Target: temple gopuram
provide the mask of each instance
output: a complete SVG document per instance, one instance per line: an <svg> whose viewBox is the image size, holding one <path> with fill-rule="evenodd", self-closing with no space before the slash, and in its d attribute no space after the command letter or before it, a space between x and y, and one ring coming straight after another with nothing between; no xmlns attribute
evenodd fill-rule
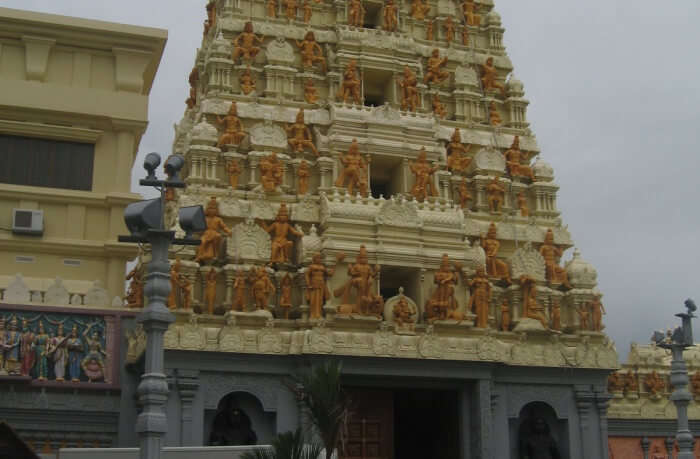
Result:
<svg viewBox="0 0 700 459"><path fill-rule="evenodd" d="M165 365L170 378L167 445L187 446L268 443L272 436L307 424L288 377L319 361L342 359L346 385L355 403L341 451L341 457L385 458L438 457L443 459L545 457L608 458L607 375L618 366L616 350L604 332L602 295L596 288L597 271L579 254L557 208L558 186L526 118L528 101L503 45L504 29L491 1L380 1L374 0L294 1L219 0L208 2L201 45L194 59L183 119L176 125L172 153L185 156L187 189L168 194L167 224L182 235L175 217L179 207L203 205L208 223L199 247L172 247L170 308L177 318L165 335ZM129 329L128 363L137 368L146 341L142 329ZM129 303L142 306L142 267L150 257L146 251L134 273ZM136 444L132 414L122 412L123 435ZM137 379L122 391L122 401L133 400Z"/></svg>

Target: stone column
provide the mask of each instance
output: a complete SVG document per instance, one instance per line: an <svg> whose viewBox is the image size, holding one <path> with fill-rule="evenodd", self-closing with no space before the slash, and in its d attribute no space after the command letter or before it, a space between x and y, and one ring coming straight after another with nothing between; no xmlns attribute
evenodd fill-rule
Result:
<svg viewBox="0 0 700 459"><path fill-rule="evenodd" d="M601 459L608 459L608 422L607 413L609 400L613 397L607 392L606 387L595 388L595 398L598 411L600 427L601 450L600 455Z"/></svg>
<svg viewBox="0 0 700 459"><path fill-rule="evenodd" d="M650 442L648 438L649 437L644 436L641 440L640 442L643 453L643 459L649 459L649 454Z"/></svg>
<svg viewBox="0 0 700 459"><path fill-rule="evenodd" d="M334 160L329 157L320 157L317 161L318 167L320 172L319 191L322 192L328 192L333 185L333 170Z"/></svg>
<svg viewBox="0 0 700 459"><path fill-rule="evenodd" d="M492 412L491 381L483 379L477 381L476 388L476 396L478 427L478 457L485 458L494 458L492 444L492 431L493 419Z"/></svg>
<svg viewBox="0 0 700 459"><path fill-rule="evenodd" d="M178 369L176 372L176 384L180 398L181 410L180 420L181 424L181 435L180 442L181 446L197 446L193 437L193 402L196 396L200 383L198 370L188 370Z"/></svg>
<svg viewBox="0 0 700 459"><path fill-rule="evenodd" d="M574 390L575 392L575 398L579 421L581 441L581 457L583 458L596 457L592 447L592 436L590 430L589 419L592 406L594 400L594 396L590 389L590 387L585 385L576 385Z"/></svg>
<svg viewBox="0 0 700 459"><path fill-rule="evenodd" d="M250 170L248 184L248 189L253 189L259 184L258 179L258 167L260 159L257 155L248 155L249 163L249 168Z"/></svg>
<svg viewBox="0 0 700 459"><path fill-rule="evenodd" d="M115 182L113 189L120 192L130 192L131 176L131 171L136 152L135 151L135 144L137 137L141 135L145 127L142 123L138 123L125 121L112 121L112 125L116 133L116 145L114 171L114 176Z"/></svg>

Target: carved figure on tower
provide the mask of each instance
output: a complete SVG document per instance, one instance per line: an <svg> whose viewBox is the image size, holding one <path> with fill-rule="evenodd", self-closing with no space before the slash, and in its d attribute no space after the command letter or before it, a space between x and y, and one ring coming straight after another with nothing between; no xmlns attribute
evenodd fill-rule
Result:
<svg viewBox="0 0 700 459"><path fill-rule="evenodd" d="M495 102L491 101L489 105L490 121L491 126L497 126L501 125L502 121L497 107Z"/></svg>
<svg viewBox="0 0 700 459"><path fill-rule="evenodd" d="M519 143L519 136L515 136L512 145L504 154L509 174L513 177L526 177L534 182L535 178L531 167L527 165L528 159L528 155L520 150Z"/></svg>
<svg viewBox="0 0 700 459"><path fill-rule="evenodd" d="M423 0L413 0L411 4L410 10L410 14L413 19L420 21L425 20L426 16L430 10L430 6Z"/></svg>
<svg viewBox="0 0 700 459"><path fill-rule="evenodd" d="M252 286L251 290L255 305L257 310L267 310L269 305L269 295L275 291L275 287L269 277L269 274L264 266L259 266L257 267L252 267L250 273L251 279L250 281Z"/></svg>
<svg viewBox="0 0 700 459"><path fill-rule="evenodd" d="M447 164L448 170L454 173L461 173L465 172L471 163L472 159L462 155L466 155L469 147L462 144L460 130L456 128L452 135L451 140L447 145L447 154L448 152Z"/></svg>
<svg viewBox="0 0 700 459"><path fill-rule="evenodd" d="M214 314L214 308L216 300L217 282L217 273L215 269L211 268L208 272L205 279L205 290L204 294L205 298L205 302L209 315Z"/></svg>
<svg viewBox="0 0 700 459"><path fill-rule="evenodd" d="M350 0L348 11L348 21L350 26L358 27L362 27L364 23L364 19L366 11L363 5L361 0Z"/></svg>
<svg viewBox="0 0 700 459"><path fill-rule="evenodd" d="M232 59L235 62L240 58L250 62L256 57L260 50L260 47L256 46L256 43L262 44L264 40L264 36L257 36L253 30L253 25L250 21L245 23L243 32L240 33L233 41L234 49Z"/></svg>
<svg viewBox="0 0 700 459"><path fill-rule="evenodd" d="M189 109L194 108L197 102L197 87L199 80L199 70L195 65L189 75L188 80L190 88L189 93L189 98L185 101Z"/></svg>
<svg viewBox="0 0 700 459"><path fill-rule="evenodd" d="M614 372L609 375L608 380L608 392L613 393L618 392L622 392L624 389L624 378L619 372Z"/></svg>
<svg viewBox="0 0 700 459"><path fill-rule="evenodd" d="M486 187L487 197L489 208L491 213L499 213L504 202L506 189L500 182L499 177L494 177L491 182L490 181Z"/></svg>
<svg viewBox="0 0 700 459"><path fill-rule="evenodd" d="M630 370L624 375L624 385L625 393L637 393L639 390L638 385L638 381L636 375Z"/></svg>
<svg viewBox="0 0 700 459"><path fill-rule="evenodd" d="M126 297L128 308L143 308L144 294L143 269L143 265L138 265L130 271L126 277L126 280L130 282Z"/></svg>
<svg viewBox="0 0 700 459"><path fill-rule="evenodd" d="M500 308L501 314L501 321L500 325L501 331L506 332L510 331L511 321L511 314L510 307L507 300L505 298Z"/></svg>
<svg viewBox="0 0 700 459"><path fill-rule="evenodd" d="M447 57L441 59L439 52L437 48L432 51L431 57L427 60L427 70L424 79L424 84L439 84L446 80L449 76L448 72L442 69L449 62Z"/></svg>
<svg viewBox="0 0 700 459"><path fill-rule="evenodd" d="M488 328L488 319L489 307L492 295L492 288L483 266L477 266L475 276L467 282L470 292L470 297L467 309L476 315L475 327L479 328Z"/></svg>
<svg viewBox="0 0 700 459"><path fill-rule="evenodd" d="M387 0L384 6L383 15L383 29L391 32L396 31L398 23L397 12L398 14L398 8L394 1L395 0Z"/></svg>
<svg viewBox="0 0 700 459"><path fill-rule="evenodd" d="M443 119L448 115L445 105L440 101L439 94L435 93L432 99L432 106L434 114L438 118Z"/></svg>
<svg viewBox="0 0 700 459"><path fill-rule="evenodd" d="M500 90L501 94L505 94L505 89L504 85L497 81L497 70L495 66L493 57L488 57L486 61L482 66L482 75L481 79L482 83L482 87L485 92L492 90Z"/></svg>
<svg viewBox="0 0 700 459"><path fill-rule="evenodd" d="M280 307L283 312L284 319L289 319L289 315L292 305L292 277L287 272L283 278L282 277L280 288Z"/></svg>
<svg viewBox="0 0 700 459"><path fill-rule="evenodd" d="M645 376L644 383L646 388L653 396L657 396L661 393L663 393L666 387L665 381L663 379L654 369L653 371Z"/></svg>
<svg viewBox="0 0 700 459"><path fill-rule="evenodd" d="M414 72L407 66L404 66L404 75L403 80L399 81L399 85L401 89L401 110L405 111L408 110L415 112L419 104L419 94L417 86L418 81Z"/></svg>
<svg viewBox="0 0 700 459"><path fill-rule="evenodd" d="M568 288L572 288L569 282L566 270L558 264L560 258L563 254L563 250L554 244L554 235L552 230L548 229L544 239L543 245L541 246L539 251L545 260L546 273L546 277L549 282L553 284L561 284Z"/></svg>
<svg viewBox="0 0 700 459"><path fill-rule="evenodd" d="M303 195L307 194L308 190L308 182L311 174L310 167L308 161L302 160L299 164L297 171L297 192L299 195Z"/></svg>
<svg viewBox="0 0 700 459"><path fill-rule="evenodd" d="M297 14L298 5L297 0L282 0L285 7L285 14L288 20L293 20L296 18Z"/></svg>
<svg viewBox="0 0 700 459"><path fill-rule="evenodd" d="M395 304L392 311L394 321L398 329L406 329L410 331L413 331L416 321L416 312L412 306L409 303L406 297L403 293L403 288L400 288L399 300Z"/></svg>
<svg viewBox="0 0 700 459"><path fill-rule="evenodd" d="M468 202L473 198L469 192L468 186L465 178L463 178L458 188L459 202L460 208L465 209L468 207Z"/></svg>
<svg viewBox="0 0 700 459"><path fill-rule="evenodd" d="M167 304L170 309L177 309L177 295L180 294L183 309L189 310L191 305L191 283L181 272L181 262L179 258L175 258L177 259L172 263L170 273L170 279L171 289L168 298Z"/></svg>
<svg viewBox="0 0 700 459"><path fill-rule="evenodd" d="M323 73L327 71L325 58L323 56L323 50L315 39L314 31L308 31L301 42L297 40L296 43L299 48L303 67L305 68L313 67L316 62L320 62Z"/></svg>
<svg viewBox="0 0 700 459"><path fill-rule="evenodd" d="M448 44L454 41L455 33L455 26L454 21L453 21L451 16L448 16L444 23L445 37Z"/></svg>
<svg viewBox="0 0 700 459"><path fill-rule="evenodd" d="M198 248L195 260L201 264L209 263L219 258L222 251L222 233L228 236L232 234L231 229L227 226L219 215L219 207L216 198L212 197L206 207L205 214L207 227L201 238L201 243Z"/></svg>
<svg viewBox="0 0 700 459"><path fill-rule="evenodd" d="M690 384L692 392L696 397L700 396L700 371L696 371L692 376L690 379Z"/></svg>
<svg viewBox="0 0 700 459"><path fill-rule="evenodd" d="M589 321L590 317L590 311L586 306L582 306L584 307L578 306L576 310L579 316L580 329L586 331L590 330L590 325Z"/></svg>
<svg viewBox="0 0 700 459"><path fill-rule="evenodd" d="M367 164L360 154L357 139L353 139L346 155L339 158L343 166L343 170L335 182L335 186L340 187L346 187L346 181L348 192L351 196L356 189L363 196L367 196L366 175L367 177Z"/></svg>
<svg viewBox="0 0 700 459"><path fill-rule="evenodd" d="M512 283L508 265L503 261L497 258L500 247L500 243L497 237L497 229L495 224L491 222L487 234L481 238L481 245L485 252L486 258L486 270L489 277L504 280L509 284Z"/></svg>
<svg viewBox="0 0 700 459"><path fill-rule="evenodd" d="M476 13L477 7L473 0L465 0L462 4L462 8L465 19L467 25L472 26L479 26L481 23L481 16Z"/></svg>
<svg viewBox="0 0 700 459"><path fill-rule="evenodd" d="M207 21L205 21L205 35L210 30L216 26L217 15L216 4L215 0L211 0L206 6L207 16Z"/></svg>
<svg viewBox="0 0 700 459"><path fill-rule="evenodd" d="M315 253L312 258L312 262L305 271L305 277L307 289L306 292L306 298L309 304L309 315L310 319L318 319L322 318L322 309L325 303L331 298L327 285L327 280L331 278L335 272L335 266L331 267L326 267L322 262L321 253ZM345 254L339 254L336 258L336 263L340 263L344 260Z"/></svg>
<svg viewBox="0 0 700 459"><path fill-rule="evenodd" d="M242 124L237 115L237 109L236 102L232 101L228 114L224 117L217 116L217 120L220 125L224 125L225 127L224 131L218 140L217 147L222 148L227 145L239 145L241 141L245 138L246 133L243 129Z"/></svg>
<svg viewBox="0 0 700 459"><path fill-rule="evenodd" d="M272 224L267 225L262 221L257 222L263 229L272 236L270 263L289 263L291 250L293 245L292 241L288 239L289 234L299 237L303 237L303 233L292 227L290 223L286 203L281 203L276 219Z"/></svg>
<svg viewBox="0 0 700 459"><path fill-rule="evenodd" d="M601 301L601 295L597 294L589 304L590 310L591 310L592 326L593 331L600 332L603 330L602 317L606 313L605 309Z"/></svg>
<svg viewBox="0 0 700 459"><path fill-rule="evenodd" d="M527 217L529 216L529 212L528 201L524 191L520 191L517 196L518 207L520 211L522 217Z"/></svg>
<svg viewBox="0 0 700 459"><path fill-rule="evenodd" d="M228 161L226 166L226 170L229 181L231 188L236 189L238 188L239 178L241 173L241 169L240 165L238 161L234 159Z"/></svg>
<svg viewBox="0 0 700 459"><path fill-rule="evenodd" d="M273 192L282 184L283 178L283 171L282 164L274 151L269 155L262 158L260 162L261 178L261 184L265 192Z"/></svg>
<svg viewBox="0 0 700 459"><path fill-rule="evenodd" d="M251 71L249 65L241 75L239 79L240 87L244 95L247 95L256 90L256 84L252 76Z"/></svg>
<svg viewBox="0 0 700 459"><path fill-rule="evenodd" d="M434 23L431 19L427 19L425 20L426 24L426 40L429 41L433 41L434 39Z"/></svg>
<svg viewBox="0 0 700 459"><path fill-rule="evenodd" d="M83 337L87 346L88 351L86 355L82 360L80 366L83 371L87 376L90 382L103 380L105 376L104 371L105 367L104 358L107 357L107 353L102 348L100 333L96 330L89 334L93 324L88 325L83 333Z"/></svg>
<svg viewBox="0 0 700 459"><path fill-rule="evenodd" d="M423 146L416 161L410 163L410 169L415 177L415 181L410 193L418 200L422 202L429 196L438 196L433 181L433 174L439 169L439 165L431 166L427 160L427 154L425 149Z"/></svg>
<svg viewBox="0 0 700 459"><path fill-rule="evenodd" d="M554 299L551 306L550 315L551 329L557 331L561 331L561 307L558 299Z"/></svg>
<svg viewBox="0 0 700 459"><path fill-rule="evenodd" d="M339 89L337 97L345 103L352 97L355 104L361 104L361 82L357 75L356 66L356 60L351 60L348 64L343 74L343 80Z"/></svg>
<svg viewBox="0 0 700 459"><path fill-rule="evenodd" d="M36 358L34 344L35 334L29 326L27 319L22 319L22 331L21 336L18 331L11 339L10 332L12 329L12 319L10 322L10 329L7 333L5 345L9 346L4 349L8 353L5 357L8 373L13 374L20 374L24 376L28 376L34 366ZM11 368L10 361L11 356L16 352L17 362L16 368ZM15 318L15 331L17 330ZM16 346L12 346L12 343L16 343ZM21 357L21 366L20 363L20 355Z"/></svg>
<svg viewBox="0 0 700 459"><path fill-rule="evenodd" d="M277 0L267 0L266 6L267 16L272 18L276 18L277 16L277 9L278 7Z"/></svg>
<svg viewBox="0 0 700 459"><path fill-rule="evenodd" d="M320 154L314 145L311 133L304 120L304 109L300 108L297 114L295 123L286 126L285 128L288 138L288 143L295 153L303 153L307 149L311 150L317 157Z"/></svg>
<svg viewBox="0 0 700 459"><path fill-rule="evenodd" d="M373 267L368 264L368 259L366 247L362 244L355 263L349 265L347 274L350 278L346 283L334 292L335 297L342 297L341 311L349 309L352 313L367 315L372 314L375 310L381 296L374 293L373 288L374 281L379 274L380 270L378 265ZM355 304L351 305L350 301L350 297L354 290L356 298Z"/></svg>
<svg viewBox="0 0 700 459"><path fill-rule="evenodd" d="M313 80L309 78L305 79L304 92L305 101L310 104L315 104L318 99L318 93L316 88L315 88Z"/></svg>
<svg viewBox="0 0 700 459"><path fill-rule="evenodd" d="M235 311L246 311L246 284L248 280L245 275L244 270L237 270L233 285L234 294L234 298L232 308Z"/></svg>
<svg viewBox="0 0 700 459"><path fill-rule="evenodd" d="M303 20L305 24L309 24L311 20L313 12L313 10L309 0L304 0L302 7L303 11Z"/></svg>
<svg viewBox="0 0 700 459"><path fill-rule="evenodd" d="M468 28L463 26L461 29L461 35L462 45L467 46L469 45L469 32Z"/></svg>
<svg viewBox="0 0 700 459"><path fill-rule="evenodd" d="M427 319L431 322L435 320L445 320L451 317L454 311L459 310L459 305L455 297L455 288L458 281L458 276L450 265L450 261L447 254L443 254L440 267L434 274L434 282L437 286L431 297L426 304Z"/></svg>
<svg viewBox="0 0 700 459"><path fill-rule="evenodd" d="M528 275L522 275L519 280L521 287L523 302L523 316L529 318L534 319L539 321L546 330L548 327L548 322L544 312L544 307L537 301L536 294L536 280Z"/></svg>

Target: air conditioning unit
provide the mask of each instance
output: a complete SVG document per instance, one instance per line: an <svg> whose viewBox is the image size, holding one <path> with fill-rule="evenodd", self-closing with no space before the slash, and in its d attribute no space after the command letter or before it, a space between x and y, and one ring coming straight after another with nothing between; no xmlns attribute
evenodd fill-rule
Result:
<svg viewBox="0 0 700 459"><path fill-rule="evenodd" d="M44 230L43 219L44 214L42 210L13 209L13 217L12 228L13 234L32 235L42 235Z"/></svg>

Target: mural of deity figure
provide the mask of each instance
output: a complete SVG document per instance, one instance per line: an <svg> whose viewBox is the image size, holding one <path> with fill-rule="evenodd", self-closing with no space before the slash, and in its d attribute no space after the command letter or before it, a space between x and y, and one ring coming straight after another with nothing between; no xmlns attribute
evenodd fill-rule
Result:
<svg viewBox="0 0 700 459"><path fill-rule="evenodd" d="M94 331L89 335L91 328L95 325L94 323L87 326L83 334L87 347L88 351L86 355L82 360L80 366L88 378L90 382L103 380L105 376L104 369L105 369L104 358L108 355L102 348L101 339L98 332Z"/></svg>
<svg viewBox="0 0 700 459"><path fill-rule="evenodd" d="M34 341L34 346L36 354L36 367L35 367L37 378L40 381L46 380L48 376L49 348L50 342L50 338L45 329L43 322L39 321L38 331Z"/></svg>
<svg viewBox="0 0 700 459"><path fill-rule="evenodd" d="M309 317L312 319L320 319L322 316L322 309L324 304L330 297L330 293L327 286L327 279L333 276L335 272L335 267L327 268L322 262L320 253L315 253L312 258L312 262L307 269L305 273L305 277L307 286L306 296L309 303ZM339 264L343 259L344 255L339 255L337 259Z"/></svg>
<svg viewBox="0 0 700 459"><path fill-rule="evenodd" d="M71 334L67 341L66 346L68 353L68 374L71 381L76 382L80 381L80 366L82 355L84 349L82 341L78 334L77 326L74 325L71 330Z"/></svg>
<svg viewBox="0 0 700 459"><path fill-rule="evenodd" d="M35 364L35 353L34 344L35 334L30 328L27 319L22 319L22 332L20 340L21 366L21 374L25 376L29 375Z"/></svg>
<svg viewBox="0 0 700 459"><path fill-rule="evenodd" d="M14 317L10 320L9 330L5 333L5 342L4 346L5 352L5 363L8 374L12 375L16 375L20 373L20 348L21 336L18 330L17 319L18 318Z"/></svg>
<svg viewBox="0 0 700 459"><path fill-rule="evenodd" d="M57 335L50 340L49 347L49 353L54 363L54 368L55 380L61 382L65 380L65 373L68 355L66 347L67 337L64 336L64 327L62 323L59 323L57 330Z"/></svg>

